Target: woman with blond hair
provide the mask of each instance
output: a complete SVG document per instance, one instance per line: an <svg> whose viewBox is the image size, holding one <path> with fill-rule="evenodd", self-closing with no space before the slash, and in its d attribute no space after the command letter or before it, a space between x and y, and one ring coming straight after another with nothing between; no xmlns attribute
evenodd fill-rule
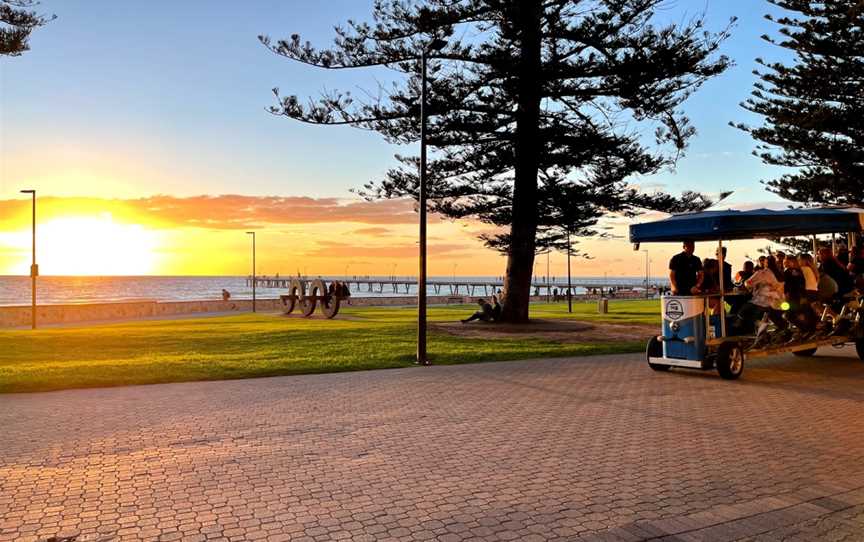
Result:
<svg viewBox="0 0 864 542"><path fill-rule="evenodd" d="M805 294L808 301L812 302L818 300L819 271L812 255L805 253L798 255L798 260L800 268L805 280Z"/></svg>

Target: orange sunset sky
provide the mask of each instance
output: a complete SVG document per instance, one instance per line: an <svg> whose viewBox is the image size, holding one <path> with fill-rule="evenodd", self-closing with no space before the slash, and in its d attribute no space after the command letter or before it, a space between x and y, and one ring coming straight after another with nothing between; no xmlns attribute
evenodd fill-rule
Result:
<svg viewBox="0 0 864 542"><path fill-rule="evenodd" d="M326 73L269 54L256 38L260 33L282 38L297 30L314 43L330 43L334 25L349 18L365 20L371 11L371 0L331 0L325 2L262 0L252 9L221 11L201 2L176 3L169 18L148 4L102 0L43 0L39 9L58 17L31 37L31 49L22 56L0 60L0 274L27 274L30 261L30 200L18 191L32 187L38 191L38 261L44 275L245 275L251 271L249 229L258 231L258 273L415 275L417 267L417 215L409 201L365 202L351 192L395 165L394 153L415 153L418 149L389 146L376 134L352 129L307 126L268 114L274 85L301 96L316 96L323 88L374 88L381 72ZM753 141L727 123L754 121L738 104L752 88L752 70L761 35L770 30L759 13L744 9L739 1L707 5L709 22L721 28L732 14L742 17L726 49L737 65L696 93L684 107L699 132L675 169L631 181L646 190L699 190L710 194L733 188L733 201L747 207L778 203L758 182L777 173L751 155ZM429 232L429 271L431 275L503 275L506 259L482 246L476 237L488 227L473 222L451 222L432 215ZM633 251L625 237L628 219L609 217L605 222L619 239L581 241L579 247L595 259L573 259L574 276L645 276L645 253ZM654 276L662 276L676 245L647 246ZM731 247L729 259L735 266L757 247L752 242ZM567 272L564 255L552 254L550 274L560 277ZM669 10L668 17L681 21L692 13L685 2ZM536 275L546 275L546 255L537 257ZM714 246L697 246L699 256L713 255Z"/></svg>
<svg viewBox="0 0 864 542"><path fill-rule="evenodd" d="M43 274L64 275L96 274L111 275L162 274L245 274L250 270L250 239L244 231L258 231L258 272L262 274L346 274L414 274L417 254L417 216L410 201L371 202L333 198L224 196L178 197L166 196L123 199L104 199L88 197L40 197L38 201L38 257ZM504 258L482 246L475 236L487 227L477 223L449 221L431 217L429 251L431 272L440 275L497 275L503 273ZM26 274L30 260L30 201L25 199L0 200L0 274ZM610 274L609 261L620 262L621 274L644 275L644 253L634 253L626 242L614 241L583 241L582 246L599 255L616 248L619 253L596 260L573 259L575 274ZM550 257L551 273L559 276L566 272L564 255L554 254ZM546 274L546 256L538 257L537 274Z"/></svg>

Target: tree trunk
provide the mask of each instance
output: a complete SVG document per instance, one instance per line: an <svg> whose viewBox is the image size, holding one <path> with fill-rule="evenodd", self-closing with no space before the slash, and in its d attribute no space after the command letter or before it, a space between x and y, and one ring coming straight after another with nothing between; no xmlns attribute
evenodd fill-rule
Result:
<svg viewBox="0 0 864 542"><path fill-rule="evenodd" d="M541 22L542 8L540 0L522 0L516 4L511 22L521 38L517 119L515 137L515 158L512 219L510 245L504 282L504 302L501 319L519 324L528 321L532 274L535 251L538 206L538 173L540 145L539 132L541 93Z"/></svg>

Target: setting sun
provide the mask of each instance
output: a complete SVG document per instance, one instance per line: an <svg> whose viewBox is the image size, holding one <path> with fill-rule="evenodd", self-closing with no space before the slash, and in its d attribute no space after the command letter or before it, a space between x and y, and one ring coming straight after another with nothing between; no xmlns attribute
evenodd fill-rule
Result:
<svg viewBox="0 0 864 542"><path fill-rule="evenodd" d="M78 217L59 217L40 225L37 234L38 245L37 249L42 274L55 275L142 275L155 272L158 261L156 251L158 244L157 234L137 224L116 223L110 214L106 213L98 216Z"/></svg>

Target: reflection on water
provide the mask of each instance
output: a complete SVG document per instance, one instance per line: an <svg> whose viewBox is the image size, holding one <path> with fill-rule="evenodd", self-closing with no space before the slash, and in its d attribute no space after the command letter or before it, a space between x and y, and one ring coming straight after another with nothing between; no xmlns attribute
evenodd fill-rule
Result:
<svg viewBox="0 0 864 542"><path fill-rule="evenodd" d="M43 276L38 279L37 295L39 304L87 303L132 300L180 301L185 300L220 299L222 290L227 289L234 299L251 299L252 291L245 283L245 277L229 276L203 277L178 277L156 276L132 277L65 277ZM0 305L24 305L30 303L30 278L25 276L0 276ZM380 293L377 285L370 293L366 287L359 289L352 285L352 295L360 297L375 296L393 296L416 295L416 287L410 287L407 295L403 285L395 293L390 285L385 285ZM268 289L259 287L256 294L261 298L274 298L285 292L280 289ZM631 284L638 283L639 279L632 278L616 279L608 278L607 283ZM455 277L456 280L473 281L495 281L494 277ZM591 281L605 282L602 278L574 278L572 282ZM430 281L451 281L454 277L430 277ZM441 295L449 295L449 290L445 287L440 290ZM481 295L483 289L478 289L476 294ZM405 276L396 278L405 281ZM428 295L435 295L433 289ZM576 294L583 292L577 288ZM468 293L461 289L460 294Z"/></svg>

